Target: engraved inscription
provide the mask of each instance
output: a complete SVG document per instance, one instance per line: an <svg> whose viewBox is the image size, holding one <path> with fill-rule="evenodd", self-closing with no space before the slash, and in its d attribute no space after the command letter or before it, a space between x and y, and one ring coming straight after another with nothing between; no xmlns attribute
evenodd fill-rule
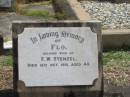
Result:
<svg viewBox="0 0 130 97"><path fill-rule="evenodd" d="M19 80L21 80L25 82L26 86L32 87L33 86L60 86L79 85L92 85L93 81L97 78L98 78L98 57L97 38L97 34L92 32L90 28L88 27L51 27L49 28L45 27L43 28L25 28L23 33L19 35L18 36L18 48L19 76Z"/></svg>

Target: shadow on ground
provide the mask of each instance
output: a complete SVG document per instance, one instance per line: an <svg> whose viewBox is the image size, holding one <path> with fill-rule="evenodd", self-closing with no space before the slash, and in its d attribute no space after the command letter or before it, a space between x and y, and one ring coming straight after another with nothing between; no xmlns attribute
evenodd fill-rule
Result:
<svg viewBox="0 0 130 97"><path fill-rule="evenodd" d="M0 97L18 97L17 94L17 93L12 90L0 90ZM128 97L128 94L127 96L123 96L122 93L107 93L109 92L103 94L105 95L102 97Z"/></svg>
<svg viewBox="0 0 130 97"><path fill-rule="evenodd" d="M12 90L0 90L0 97L17 97L15 92Z"/></svg>

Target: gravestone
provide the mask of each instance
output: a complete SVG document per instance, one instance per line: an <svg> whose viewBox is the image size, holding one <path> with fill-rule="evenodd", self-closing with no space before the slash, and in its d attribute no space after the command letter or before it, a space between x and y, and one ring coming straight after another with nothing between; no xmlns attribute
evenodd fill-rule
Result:
<svg viewBox="0 0 130 97"><path fill-rule="evenodd" d="M22 22L14 22L12 26L13 34L14 68L14 88L17 93L19 97L102 97L102 66L101 59L102 55L101 44L101 29L100 22L88 22L70 21L48 22Z"/></svg>
<svg viewBox="0 0 130 97"><path fill-rule="evenodd" d="M4 7L8 8L11 7L12 1L13 0L0 0L0 7Z"/></svg>

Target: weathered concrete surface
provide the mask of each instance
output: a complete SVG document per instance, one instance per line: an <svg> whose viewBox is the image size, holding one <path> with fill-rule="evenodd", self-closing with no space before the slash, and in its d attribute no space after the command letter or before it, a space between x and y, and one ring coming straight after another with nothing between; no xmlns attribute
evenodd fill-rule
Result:
<svg viewBox="0 0 130 97"><path fill-rule="evenodd" d="M121 29L117 30L104 30L102 31L103 43L103 49L106 50L111 49L109 48L114 49L121 48L130 47L130 29Z"/></svg>
<svg viewBox="0 0 130 97"><path fill-rule="evenodd" d="M80 3L76 0L67 0L70 4L75 13L79 20L90 20L91 19L89 14L83 9L82 8Z"/></svg>
<svg viewBox="0 0 130 97"><path fill-rule="evenodd" d="M85 12L84 8L83 10L80 4L77 0L52 0L54 1L54 5L59 9L60 7L60 11L61 9L63 13L64 12L68 17L68 19L72 19L77 20L77 19L83 21L81 20L85 20L86 21L91 19L89 14Z"/></svg>
<svg viewBox="0 0 130 97"><path fill-rule="evenodd" d="M0 0L0 7L11 7L12 0Z"/></svg>
<svg viewBox="0 0 130 97"><path fill-rule="evenodd" d="M104 88L104 97L130 97L130 86L128 87L121 87L109 86L105 85Z"/></svg>
<svg viewBox="0 0 130 97"><path fill-rule="evenodd" d="M13 40L14 60L14 73L13 73L15 77L14 80L14 89L19 92L19 97L25 97L26 94L26 97L33 97L31 96L38 97L102 97L103 86L102 79L102 65L101 58L102 53L101 44L101 27L100 22L94 21L96 22L89 22L83 21L85 22L75 21L62 21L56 22L58 21L46 22L39 22L41 23L33 22L26 22L16 21L18 22L14 22L12 26L13 36ZM99 72L99 78L92 84L94 85L86 86L73 86L75 87L70 86L69 88L69 86L63 87L65 86L57 87L38 87L34 88L34 87L27 88L24 83L23 81L19 81L18 76L19 69L18 68L18 44L17 46L18 40L17 35L23 32L24 28L26 28L27 27L91 27L92 31L95 33L97 33L98 52Z"/></svg>
<svg viewBox="0 0 130 97"><path fill-rule="evenodd" d="M36 18L32 17L24 16L14 13L0 13L0 33L3 33L3 36L7 37L5 36L11 36L11 27L12 21L17 20L19 20L24 21L22 20L27 21L31 20L36 21L40 21L45 19L41 18Z"/></svg>
<svg viewBox="0 0 130 97"><path fill-rule="evenodd" d="M126 34L130 34L130 29L109 29L107 30L102 30L103 35L116 35L120 34L121 35Z"/></svg>

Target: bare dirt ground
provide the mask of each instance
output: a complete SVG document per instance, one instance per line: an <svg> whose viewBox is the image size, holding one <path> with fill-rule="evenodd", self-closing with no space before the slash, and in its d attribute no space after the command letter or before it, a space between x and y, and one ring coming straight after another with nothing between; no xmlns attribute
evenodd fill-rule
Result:
<svg viewBox="0 0 130 97"><path fill-rule="evenodd" d="M0 90L11 89L13 89L13 70L12 66L0 66Z"/></svg>

